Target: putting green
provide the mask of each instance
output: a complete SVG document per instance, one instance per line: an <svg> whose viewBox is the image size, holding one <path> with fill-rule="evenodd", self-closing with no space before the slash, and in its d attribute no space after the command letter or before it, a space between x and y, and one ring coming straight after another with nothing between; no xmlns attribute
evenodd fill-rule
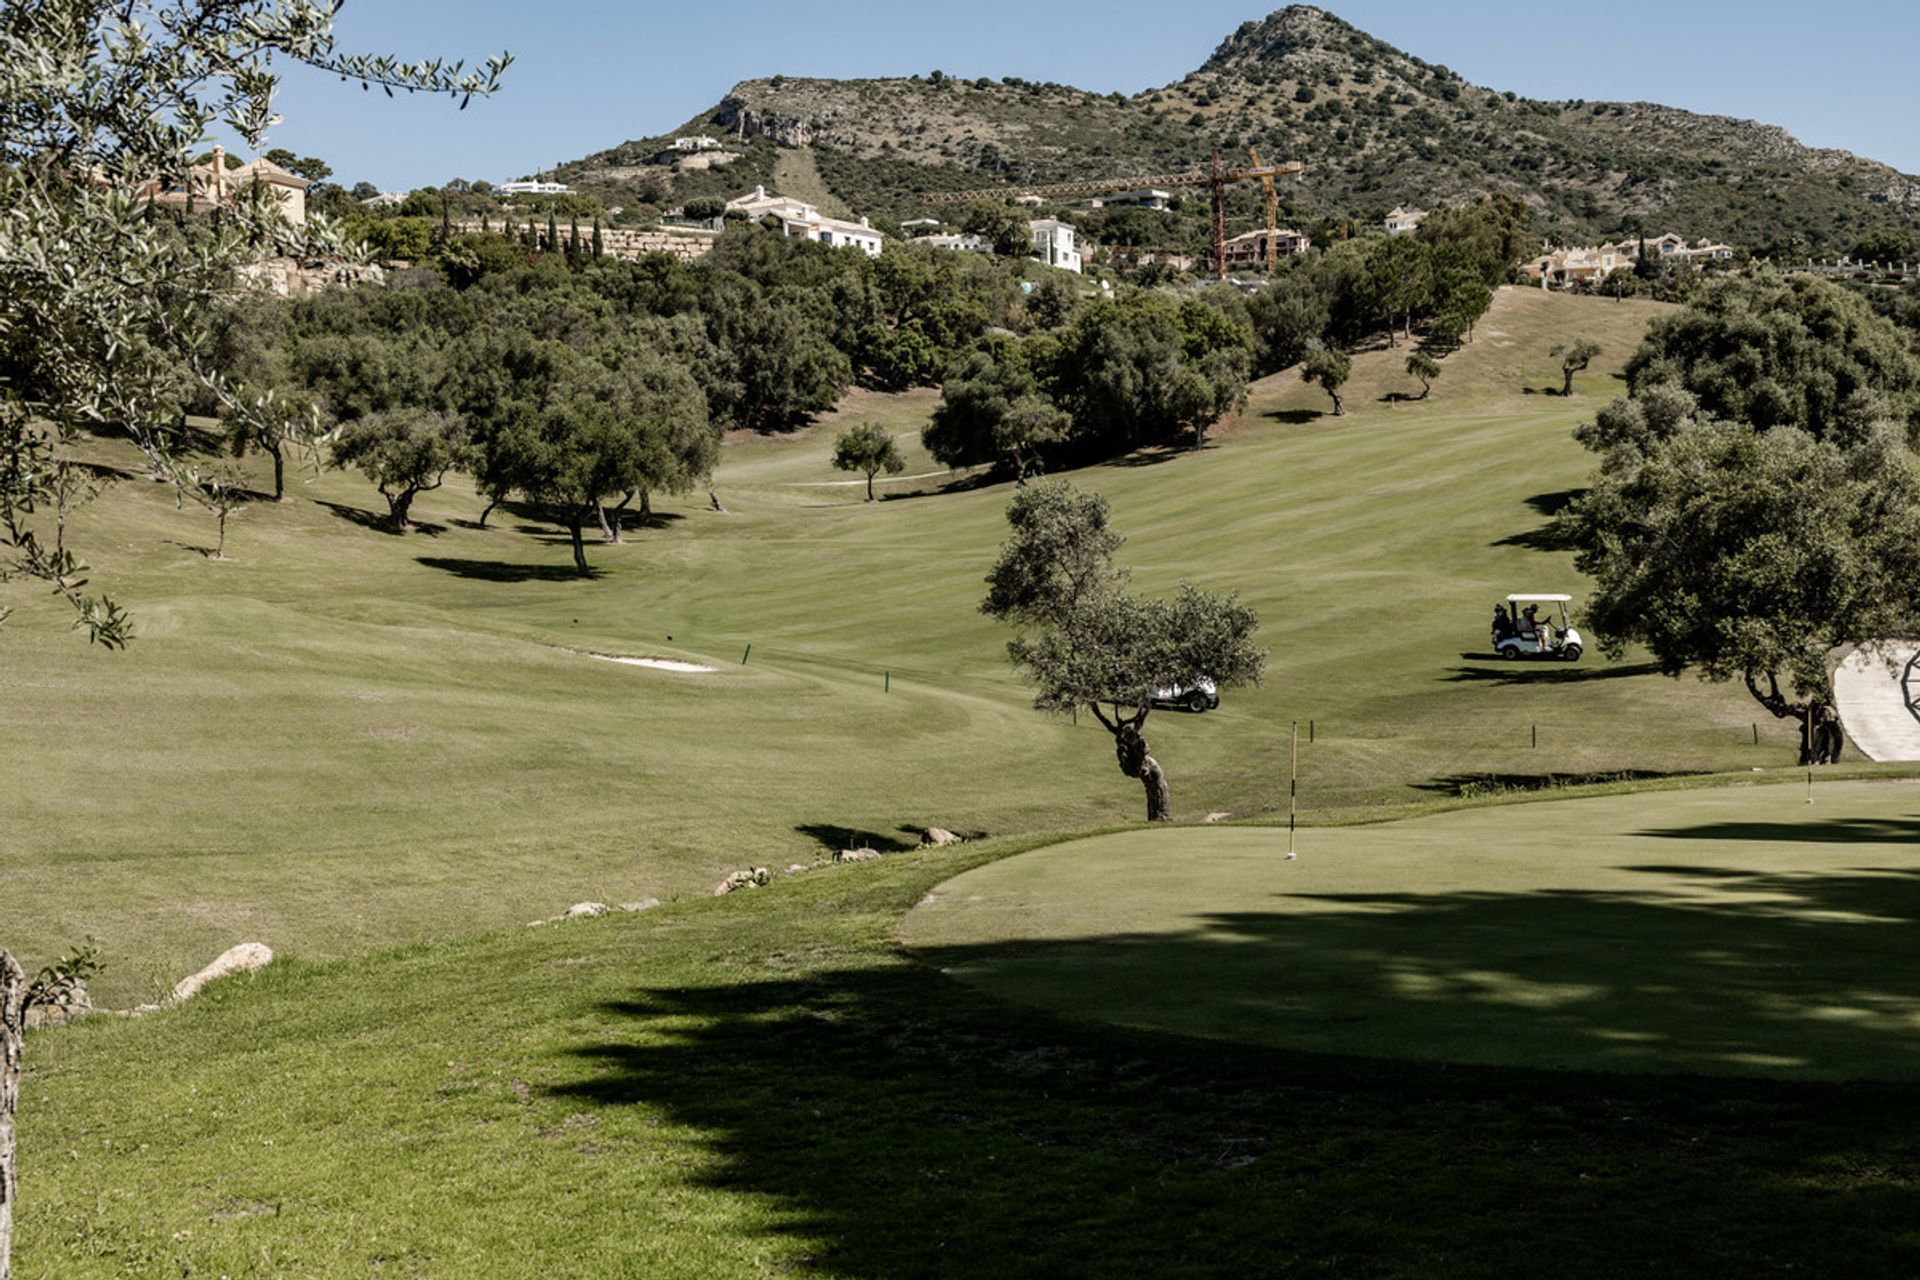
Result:
<svg viewBox="0 0 1920 1280"><path fill-rule="evenodd" d="M1913 946L1920 917L1920 787L1896 782L1822 784L1811 806L1800 786L1770 785L1582 799L1451 812L1388 824L1302 831L1299 860L1288 863L1284 828L1147 829L1059 845L975 869L941 886L905 918L903 940L954 976L1010 998L1128 1025L1310 1051L1506 1066L1769 1075L1810 1079L1920 1079L1920 961Z"/></svg>

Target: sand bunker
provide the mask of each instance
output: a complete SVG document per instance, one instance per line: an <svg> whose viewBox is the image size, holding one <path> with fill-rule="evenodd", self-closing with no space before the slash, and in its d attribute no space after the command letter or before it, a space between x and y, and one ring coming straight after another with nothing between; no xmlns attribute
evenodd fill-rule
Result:
<svg viewBox="0 0 1920 1280"><path fill-rule="evenodd" d="M595 653L586 653L582 656L628 665L681 673L712 673L718 669L713 666L668 659Z"/></svg>

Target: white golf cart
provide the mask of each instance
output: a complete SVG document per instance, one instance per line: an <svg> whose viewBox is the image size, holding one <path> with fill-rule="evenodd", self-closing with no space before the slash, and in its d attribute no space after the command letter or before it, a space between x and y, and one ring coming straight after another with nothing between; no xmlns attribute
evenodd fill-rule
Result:
<svg viewBox="0 0 1920 1280"><path fill-rule="evenodd" d="M1492 641L1497 654L1504 660L1543 659L1578 661L1584 650L1583 637L1569 624L1568 607L1572 600L1570 595L1517 593L1507 596L1504 610L1496 606ZM1534 611L1535 623L1530 627L1524 614L1530 608ZM1554 625L1553 616L1557 612L1559 626Z"/></svg>

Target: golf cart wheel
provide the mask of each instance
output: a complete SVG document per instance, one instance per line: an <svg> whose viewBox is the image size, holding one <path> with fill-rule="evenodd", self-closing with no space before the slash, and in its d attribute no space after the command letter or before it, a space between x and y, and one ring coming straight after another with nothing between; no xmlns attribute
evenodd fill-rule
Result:
<svg viewBox="0 0 1920 1280"><path fill-rule="evenodd" d="M1209 701L1203 690L1195 689L1188 693L1185 700L1186 707L1191 712L1197 714L1206 712L1209 708Z"/></svg>
<svg viewBox="0 0 1920 1280"><path fill-rule="evenodd" d="M1516 645L1508 645L1499 649L1499 656L1504 660L1515 660L1520 656L1518 646Z"/></svg>
<svg viewBox="0 0 1920 1280"><path fill-rule="evenodd" d="M1569 662L1577 662L1583 654L1583 648L1576 644L1567 646L1563 651L1564 658Z"/></svg>

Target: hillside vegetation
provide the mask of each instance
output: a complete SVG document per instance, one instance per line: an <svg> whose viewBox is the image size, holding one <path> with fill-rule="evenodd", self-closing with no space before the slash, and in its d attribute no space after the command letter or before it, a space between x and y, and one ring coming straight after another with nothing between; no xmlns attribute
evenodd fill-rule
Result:
<svg viewBox="0 0 1920 1280"><path fill-rule="evenodd" d="M1387 45L1320 9L1297 4L1241 27L1199 68L1172 84L1128 97L1015 78L959 80L941 75L854 80L775 77L743 81L682 131L730 132L736 140L810 151L831 193L856 210L905 218L928 214L924 194L970 188L1180 172L1203 165L1216 145L1233 164L1256 146L1267 159L1301 159L1308 172L1286 195L1291 221L1374 219L1395 203L1429 208L1491 191L1527 198L1549 235L1579 237L1673 230L1785 255L1844 250L1874 231L1920 228L1920 179L1845 152L1807 148L1776 126L1640 103L1529 100L1466 82L1454 72ZM569 180L617 191L636 161L659 153L656 138L621 144L561 168ZM764 153L748 147L744 166L675 176L675 198L702 194L727 177L744 190L765 167ZM1167 237L1204 233L1197 218L1167 223ZM1256 207L1250 194L1237 205L1235 230L1252 224Z"/></svg>

